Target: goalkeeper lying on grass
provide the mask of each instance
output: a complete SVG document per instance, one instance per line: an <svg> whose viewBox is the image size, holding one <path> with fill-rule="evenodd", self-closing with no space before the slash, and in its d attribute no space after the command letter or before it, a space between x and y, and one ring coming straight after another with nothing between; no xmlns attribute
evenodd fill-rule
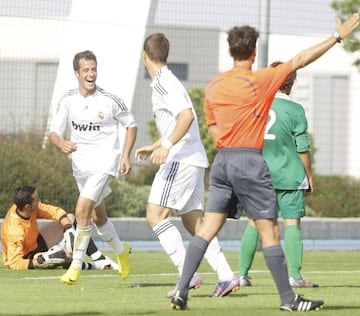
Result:
<svg viewBox="0 0 360 316"><path fill-rule="evenodd" d="M1 228L1 235L4 264L9 268L18 270L33 269L55 268L59 266L66 268L71 263L74 234L73 222L75 218L73 214L68 214L62 208L41 203L38 193L34 186L22 186L14 190L13 195L13 204L8 211ZM83 269L118 269L118 265L102 254L91 238L87 251L87 255L92 259L91 263L83 262ZM39 230L37 218L53 220Z"/></svg>

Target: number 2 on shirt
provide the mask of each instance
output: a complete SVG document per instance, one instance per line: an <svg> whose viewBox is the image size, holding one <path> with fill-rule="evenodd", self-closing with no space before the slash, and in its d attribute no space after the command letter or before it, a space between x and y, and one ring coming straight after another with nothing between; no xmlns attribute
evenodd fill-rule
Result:
<svg viewBox="0 0 360 316"><path fill-rule="evenodd" d="M275 124L276 120L276 112L274 110L270 109L269 114L268 122L267 122L264 139L267 140L275 140L277 135L269 133L270 128Z"/></svg>

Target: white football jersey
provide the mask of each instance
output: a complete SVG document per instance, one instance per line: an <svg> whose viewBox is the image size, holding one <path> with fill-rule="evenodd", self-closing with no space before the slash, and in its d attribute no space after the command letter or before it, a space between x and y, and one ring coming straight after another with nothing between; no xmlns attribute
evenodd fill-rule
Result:
<svg viewBox="0 0 360 316"><path fill-rule="evenodd" d="M67 128L69 139L77 145L77 150L72 153L73 176L85 176L92 172L106 173L115 176L119 165L120 154L119 129L120 125L125 128L132 127L136 127L136 123L134 117L128 110L122 99L113 94L109 93L96 86L95 94L84 98L79 92L78 89L69 91L65 94L59 102L57 111L52 121L50 132L54 132L62 136Z"/></svg>
<svg viewBox="0 0 360 316"><path fill-rule="evenodd" d="M207 168L208 164L206 153L201 141L196 113L193 106L190 98L186 90L182 84L173 73L169 70L167 66L163 66L156 74L151 84L152 90L152 95L153 113L158 130L163 140L168 138L172 133L177 123L176 118L181 111L191 108L195 117L186 135L177 143L171 148L166 161L176 161L187 164Z"/></svg>

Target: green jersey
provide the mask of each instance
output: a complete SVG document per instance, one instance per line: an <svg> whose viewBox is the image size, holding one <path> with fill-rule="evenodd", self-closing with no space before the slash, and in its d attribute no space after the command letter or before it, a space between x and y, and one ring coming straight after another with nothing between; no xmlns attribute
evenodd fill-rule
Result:
<svg viewBox="0 0 360 316"><path fill-rule="evenodd" d="M292 101L286 94L278 93L275 97L270 111L265 133L265 142L263 151L263 155L269 167L273 185L275 189L286 190L291 190L304 189L308 188L308 182L302 161L298 153L310 151L310 144L307 135L307 121L303 107L299 104Z"/></svg>

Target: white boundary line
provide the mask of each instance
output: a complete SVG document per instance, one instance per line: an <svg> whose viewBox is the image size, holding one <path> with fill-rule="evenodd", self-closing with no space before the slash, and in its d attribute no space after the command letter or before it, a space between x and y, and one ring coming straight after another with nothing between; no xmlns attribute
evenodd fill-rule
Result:
<svg viewBox="0 0 360 316"><path fill-rule="evenodd" d="M360 270L356 270L350 271L341 270L337 271L333 270L334 271L306 271L306 274L351 274L360 273ZM168 276L172 276L176 277L179 275L176 273L160 273L158 274L131 274L131 277L149 277ZM114 274L94 274L82 275L81 278L101 278L116 277L118 273L114 272ZM37 280L56 279L60 279L61 275L59 274L58 276L30 277L24 277L21 279L28 280ZM264 273L271 273L267 270L251 270L250 272L251 274ZM215 273L213 272L201 272L201 275L215 275ZM238 274L238 272L234 270L234 273Z"/></svg>

